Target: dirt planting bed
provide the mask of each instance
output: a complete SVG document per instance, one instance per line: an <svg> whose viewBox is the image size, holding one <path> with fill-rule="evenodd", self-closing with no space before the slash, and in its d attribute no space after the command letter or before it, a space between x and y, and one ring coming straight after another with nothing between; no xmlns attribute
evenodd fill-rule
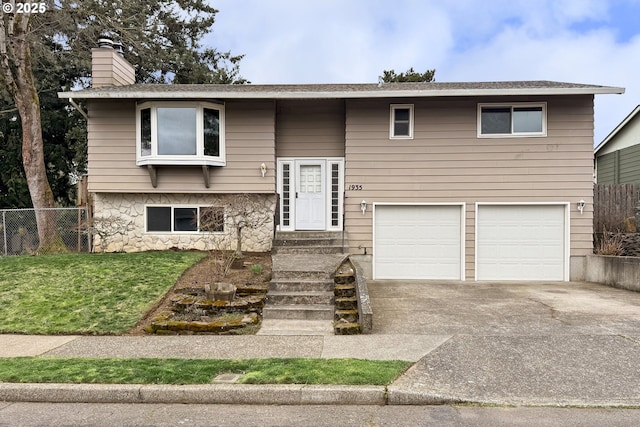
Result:
<svg viewBox="0 0 640 427"><path fill-rule="evenodd" d="M149 334L254 334L259 328L262 316L262 309L271 276L271 253L245 253L241 268L230 270L224 277L219 267L220 257L213 253L186 271L168 292L144 317L129 333L134 335ZM216 301L205 291L206 285L213 286L219 282L234 284L237 289L233 301Z"/></svg>

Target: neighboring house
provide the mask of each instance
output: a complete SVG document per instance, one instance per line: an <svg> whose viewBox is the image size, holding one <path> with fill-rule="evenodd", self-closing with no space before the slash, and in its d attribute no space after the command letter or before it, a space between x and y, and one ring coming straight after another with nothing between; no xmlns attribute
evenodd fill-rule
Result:
<svg viewBox="0 0 640 427"><path fill-rule="evenodd" d="M60 97L85 99L88 106L88 188L93 197L95 217L121 217L134 224L133 229L109 243L108 250L146 250L172 247L206 249L214 233L198 229L198 214L205 206L224 206L224 195L248 192L261 203L263 216L272 214L279 196L278 230L343 231L348 235L348 251L370 269L373 278L466 280L566 280L579 278L584 257L592 253L593 147L593 95L623 93L623 88L552 82L426 83L278 85L134 85L133 68L110 48L95 48L92 89L61 93ZM274 223L270 221L247 239L248 250L269 250ZM580 200L587 204L583 212L578 209Z"/></svg>
<svg viewBox="0 0 640 427"><path fill-rule="evenodd" d="M597 184L617 184L640 183L640 104L595 148L595 158L596 180Z"/></svg>

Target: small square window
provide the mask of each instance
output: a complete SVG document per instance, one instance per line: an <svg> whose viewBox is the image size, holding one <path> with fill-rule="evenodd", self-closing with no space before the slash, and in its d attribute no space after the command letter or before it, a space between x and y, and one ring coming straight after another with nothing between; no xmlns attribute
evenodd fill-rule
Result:
<svg viewBox="0 0 640 427"><path fill-rule="evenodd" d="M413 120L413 105L406 104L404 105L391 105L390 116L390 139L413 139L413 129L414 125Z"/></svg>

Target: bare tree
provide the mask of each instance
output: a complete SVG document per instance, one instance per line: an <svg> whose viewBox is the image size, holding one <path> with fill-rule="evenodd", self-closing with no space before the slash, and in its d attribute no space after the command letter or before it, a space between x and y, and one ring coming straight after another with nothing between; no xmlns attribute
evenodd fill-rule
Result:
<svg viewBox="0 0 640 427"><path fill-rule="evenodd" d="M237 259L242 257L243 230L250 228L255 229L273 221L273 217L266 214L262 201L258 198L246 193L239 193L226 196L225 200L226 214L230 223L235 231L236 248L234 253Z"/></svg>
<svg viewBox="0 0 640 427"><path fill-rule="evenodd" d="M203 209L200 216L200 230L212 232L211 236L213 245L216 249L217 263L222 277L226 276L233 263L243 260L243 232L249 229L257 229L273 222L273 212L265 207L263 199L255 195L244 193L225 195L221 201L225 208L213 206ZM235 244L235 249L230 248Z"/></svg>
<svg viewBox="0 0 640 427"><path fill-rule="evenodd" d="M84 228L94 236L94 242L97 240L100 246L101 252L106 252L107 249L112 237L117 236L121 236L134 229L133 223L131 221L127 221L121 217L112 216L110 217L94 217L85 224Z"/></svg>

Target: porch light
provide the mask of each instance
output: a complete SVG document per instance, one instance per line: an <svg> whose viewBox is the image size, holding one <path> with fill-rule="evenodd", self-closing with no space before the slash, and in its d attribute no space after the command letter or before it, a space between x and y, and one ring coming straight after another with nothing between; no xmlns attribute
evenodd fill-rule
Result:
<svg viewBox="0 0 640 427"><path fill-rule="evenodd" d="M365 200L361 200L363 201L360 204L360 208L362 212L363 216L365 214L367 207L367 202Z"/></svg>
<svg viewBox="0 0 640 427"><path fill-rule="evenodd" d="M585 206L585 202L584 200L580 200L577 204L577 208L581 215L583 213Z"/></svg>
<svg viewBox="0 0 640 427"><path fill-rule="evenodd" d="M267 167L265 163L262 163L260 167L262 176L264 178L266 174L267 171Z"/></svg>

